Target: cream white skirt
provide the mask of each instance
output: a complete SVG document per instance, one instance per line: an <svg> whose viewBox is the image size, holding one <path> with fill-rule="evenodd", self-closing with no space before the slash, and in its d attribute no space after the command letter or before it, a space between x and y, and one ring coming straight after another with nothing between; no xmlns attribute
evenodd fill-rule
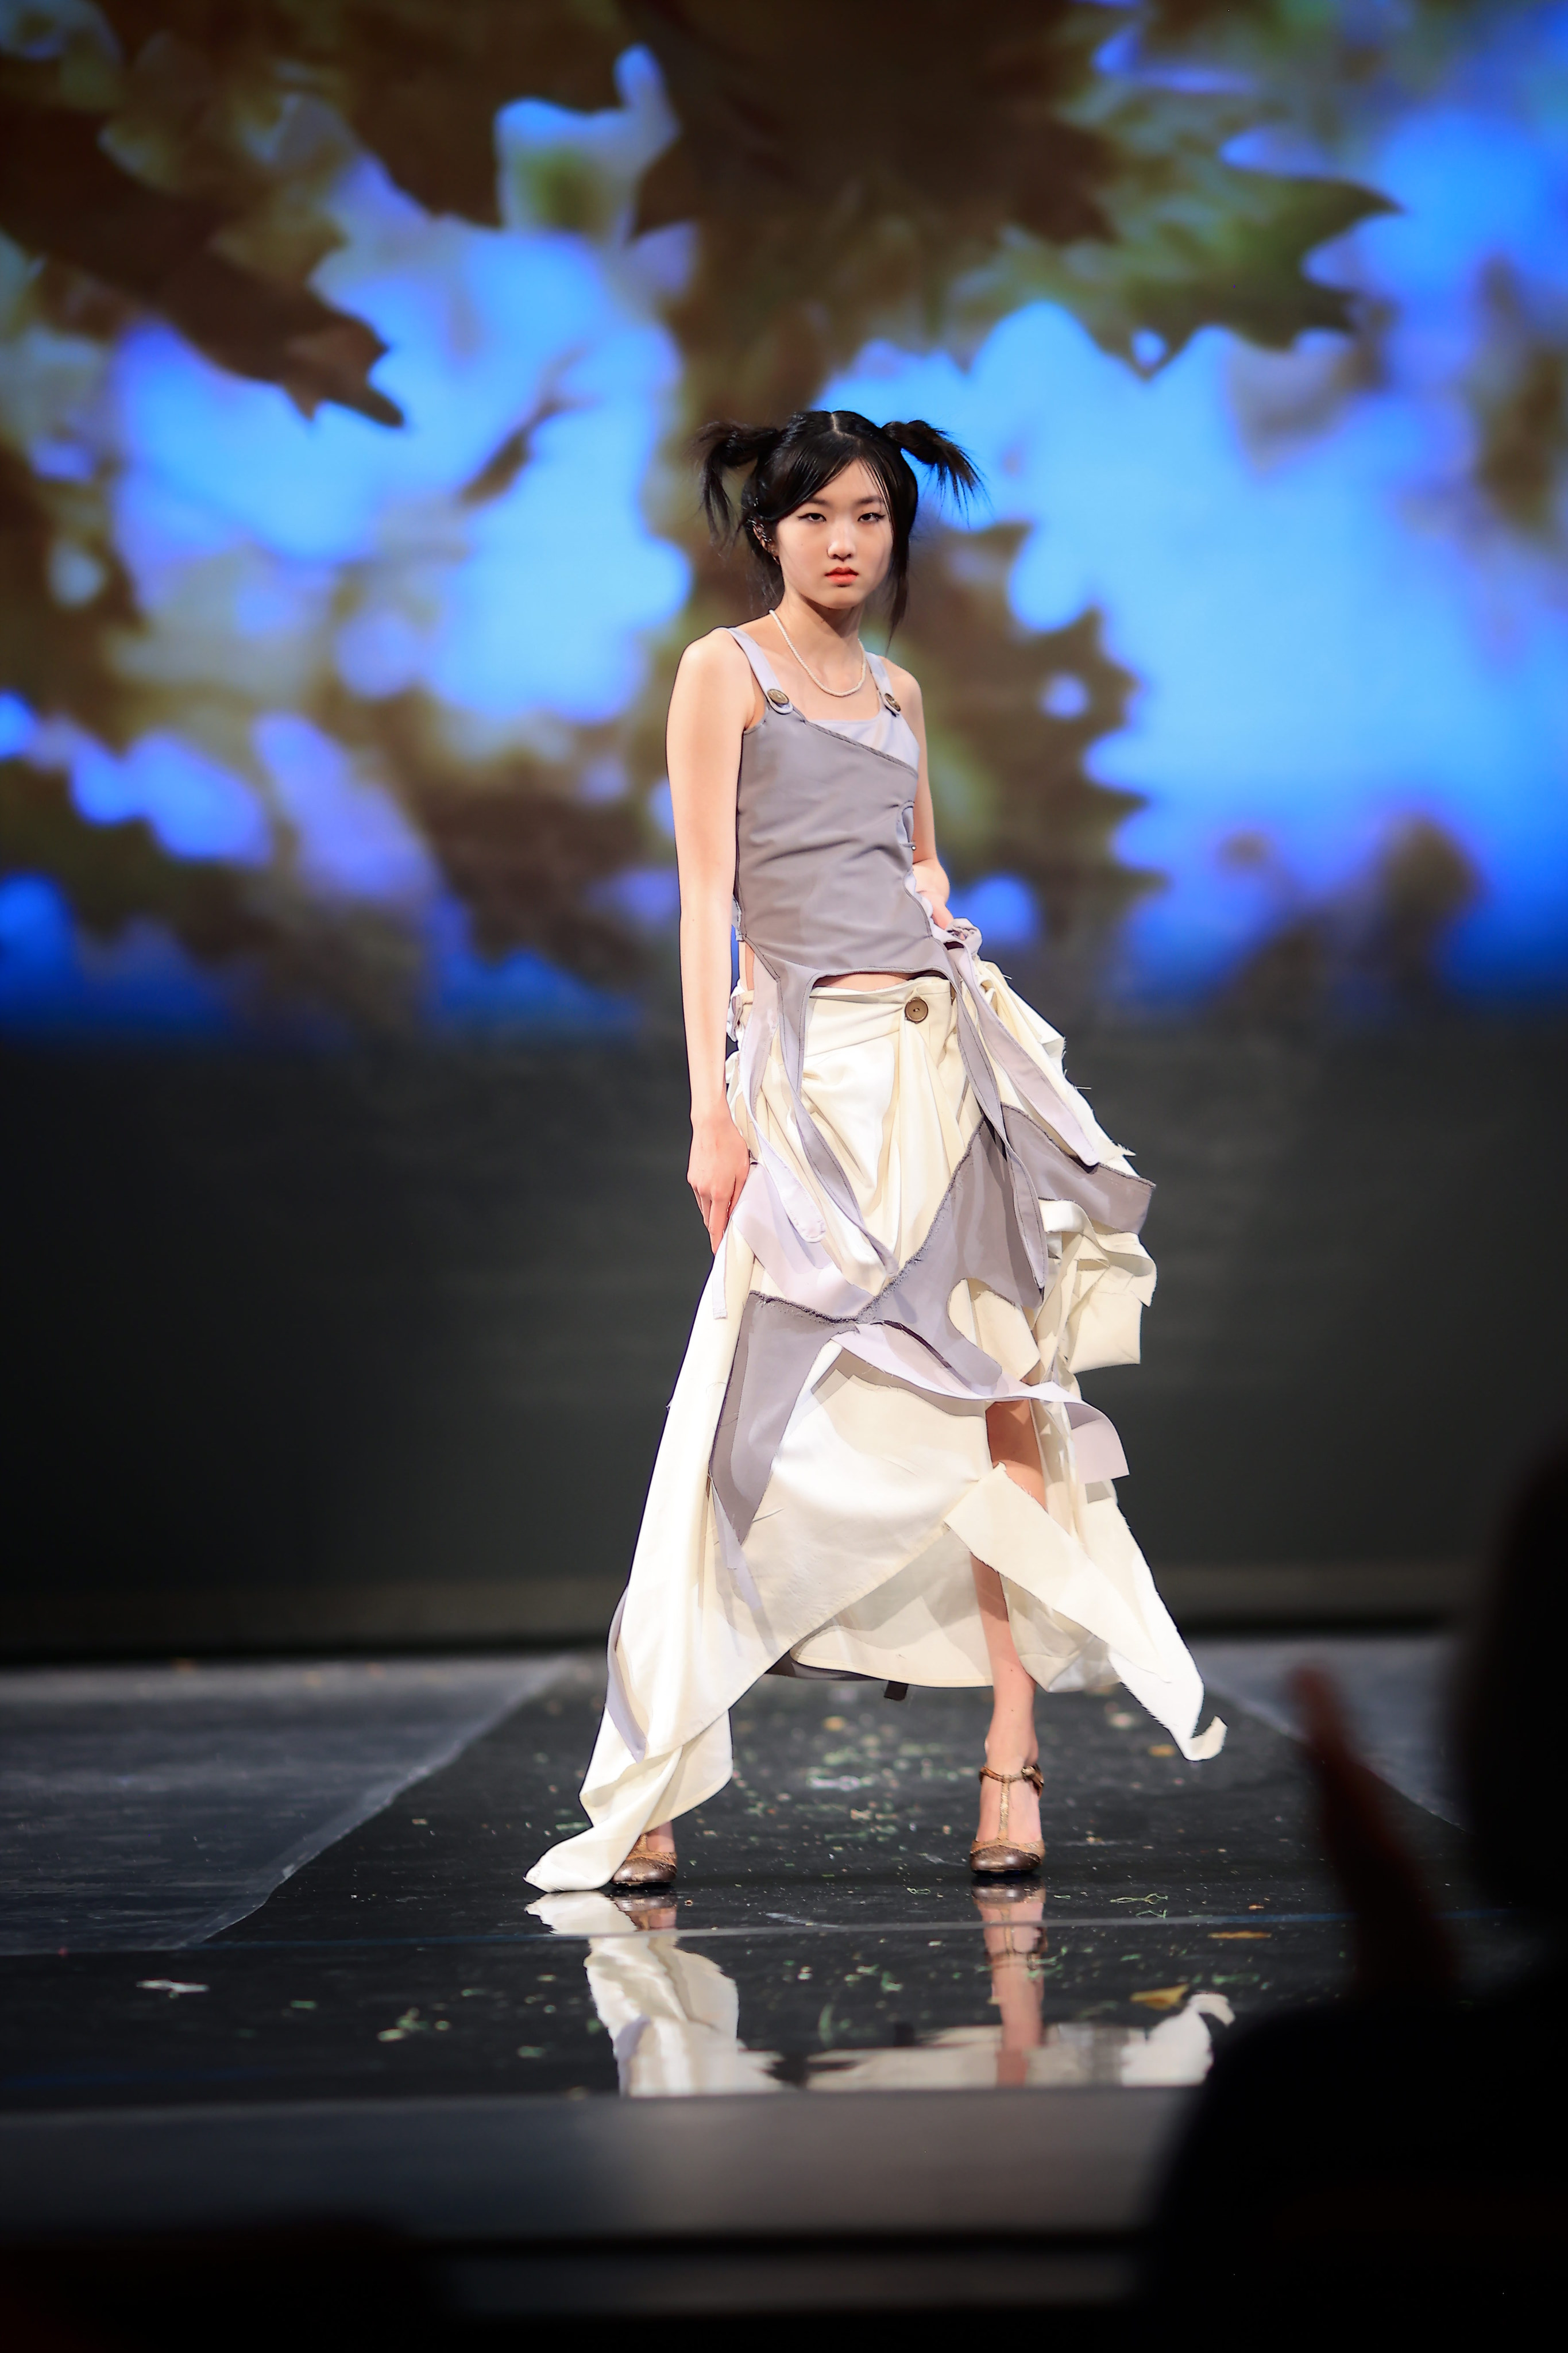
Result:
<svg viewBox="0 0 1568 2353"><path fill-rule="evenodd" d="M1043 1201L1051 1279L1033 1320L990 1287L963 1280L946 1303L952 1324L1002 1369L1013 1394L1029 1394L1045 1482L1045 1509L990 1461L983 1401L927 1372L921 1349L887 1328L863 1337L827 1331L789 1410L742 1549L719 1504L710 1468L749 1293L779 1295L780 1260L766 1202L810 1195L831 1277L876 1294L890 1279L871 1235L902 1271L922 1249L981 1123L961 1051L953 988L927 976L874 991L814 990L807 1017L802 1097L852 1187L864 1232L835 1207L804 1152L776 1037L746 1102L735 1057L731 1104L760 1166L714 1261L673 1397L626 1593L611 1634L611 1697L581 1795L592 1828L548 1850L527 1875L544 1891L589 1889L605 1882L645 1829L701 1804L731 1777L729 1708L777 1661L938 1687L990 1683L970 1556L999 1571L1020 1659L1046 1691L1127 1685L1193 1760L1216 1754L1226 1728L1216 1718L1200 1736L1201 1682L1114 1499L1121 1451L1109 1423L1078 1398L1079 1373L1138 1360L1141 1314L1155 1286L1152 1263L1133 1234L1105 1229L1073 1200ZM987 1002L1111 1172L1131 1170L1061 1072L1062 1041L986 962L974 965ZM736 995L742 1044L751 999ZM1004 1104L1019 1100L999 1073Z"/></svg>

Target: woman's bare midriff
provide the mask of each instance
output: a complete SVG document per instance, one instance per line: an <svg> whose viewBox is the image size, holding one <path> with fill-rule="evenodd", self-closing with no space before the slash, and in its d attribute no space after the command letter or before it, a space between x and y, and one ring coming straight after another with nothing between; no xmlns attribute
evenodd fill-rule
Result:
<svg viewBox="0 0 1568 2353"><path fill-rule="evenodd" d="M821 976L816 985L820 987L850 989L871 989L898 985L916 976L906 973L853 973ZM753 952L748 943L741 943L741 984L749 990L754 986L754 967Z"/></svg>

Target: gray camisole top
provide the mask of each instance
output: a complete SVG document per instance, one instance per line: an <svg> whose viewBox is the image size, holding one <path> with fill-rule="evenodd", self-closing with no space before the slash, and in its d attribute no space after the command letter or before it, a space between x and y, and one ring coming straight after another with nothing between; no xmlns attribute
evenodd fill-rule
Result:
<svg viewBox="0 0 1568 2353"><path fill-rule="evenodd" d="M885 666L875 654L868 657L884 709L870 721L822 723L806 719L791 702L763 652L747 634L731 630L765 696L763 716L742 738L737 793L736 929L772 974L796 1023L804 1014L803 995L822 976L863 970L947 976L946 960L922 905L910 888L918 745L892 695Z"/></svg>

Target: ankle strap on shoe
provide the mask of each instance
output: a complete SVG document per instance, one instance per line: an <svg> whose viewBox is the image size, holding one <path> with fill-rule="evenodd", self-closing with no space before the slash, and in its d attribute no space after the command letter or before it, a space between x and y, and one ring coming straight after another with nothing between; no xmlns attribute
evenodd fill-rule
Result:
<svg viewBox="0 0 1568 2353"><path fill-rule="evenodd" d="M1038 1794L1043 1794L1043 1777L1037 1767L1027 1765L1018 1772L1008 1774L999 1773L986 1765L979 1768L977 1778L983 1780L987 1778L1005 1786L1021 1781L1029 1783Z"/></svg>

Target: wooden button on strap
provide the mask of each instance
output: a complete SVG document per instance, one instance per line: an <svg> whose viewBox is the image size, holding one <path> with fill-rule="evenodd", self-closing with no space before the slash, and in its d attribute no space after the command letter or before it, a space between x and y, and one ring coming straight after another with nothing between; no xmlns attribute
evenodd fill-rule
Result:
<svg viewBox="0 0 1568 2353"><path fill-rule="evenodd" d="M915 997L907 1001L904 1011L906 1020L917 1024L925 1021L928 1017L930 1009L928 1002L922 997Z"/></svg>

